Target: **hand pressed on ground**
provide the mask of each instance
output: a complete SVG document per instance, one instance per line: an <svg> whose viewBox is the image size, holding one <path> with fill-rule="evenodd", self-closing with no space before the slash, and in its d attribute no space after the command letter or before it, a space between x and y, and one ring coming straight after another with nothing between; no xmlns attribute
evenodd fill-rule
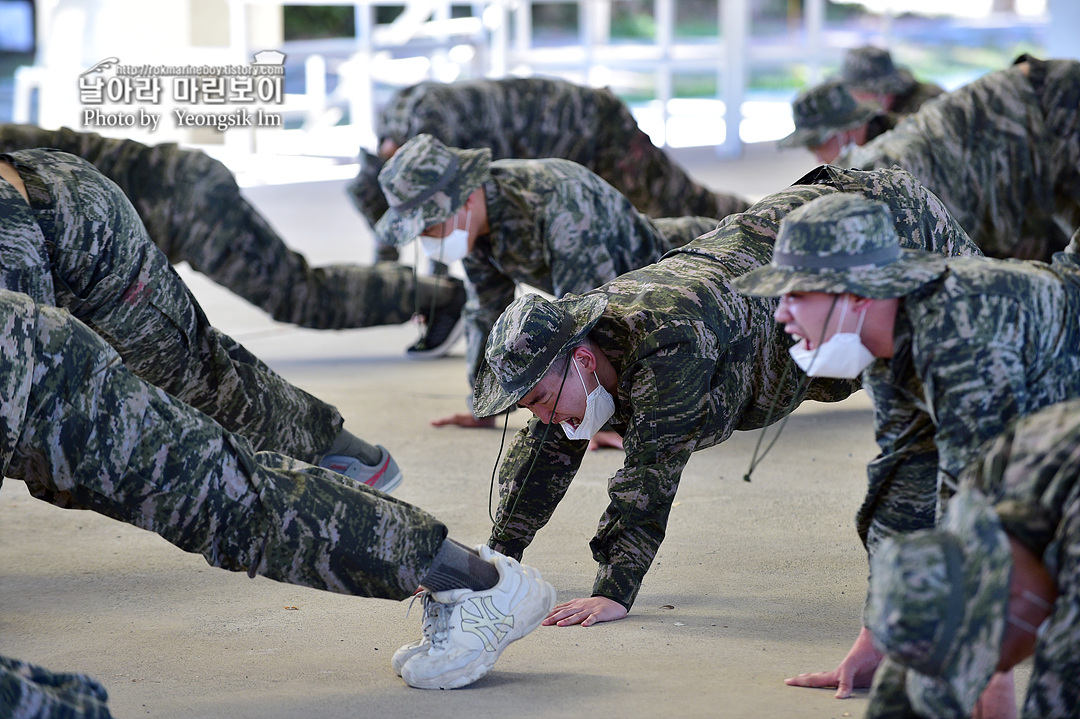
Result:
<svg viewBox="0 0 1080 719"><path fill-rule="evenodd" d="M447 426L457 426L469 428L489 428L495 426L495 419L491 417L480 419L469 413L457 413L452 415L433 420L431 421L431 425L436 427Z"/></svg>
<svg viewBox="0 0 1080 719"><path fill-rule="evenodd" d="M993 675L977 701L971 719L1017 719L1018 715L1016 703L1015 685L1012 670L1005 672L998 672Z"/></svg>
<svg viewBox="0 0 1080 719"><path fill-rule="evenodd" d="M570 626L579 624L585 628L596 623L618 620L627 616L627 609L619 603L606 597L590 597L576 599L556 605L541 624L545 626Z"/></svg>
<svg viewBox="0 0 1080 719"><path fill-rule="evenodd" d="M883 656L873 645L871 632L863 626L857 639L845 658L835 670L828 672L805 673L785 680L786 685L815 688L838 688L835 697L839 699L849 698L854 688L867 688L871 685L874 674Z"/></svg>
<svg viewBox="0 0 1080 719"><path fill-rule="evenodd" d="M617 432L601 430L592 437L589 442L589 450L594 451L603 448L624 449L622 437Z"/></svg>

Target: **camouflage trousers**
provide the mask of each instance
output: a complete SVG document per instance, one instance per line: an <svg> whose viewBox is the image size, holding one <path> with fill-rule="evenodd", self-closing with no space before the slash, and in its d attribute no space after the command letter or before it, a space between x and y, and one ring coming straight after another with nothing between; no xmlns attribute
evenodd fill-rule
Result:
<svg viewBox="0 0 1080 719"><path fill-rule="evenodd" d="M408 322L414 311L416 280L410 269L394 265L376 267L341 263L312 268L301 254L289 249L267 221L243 198L232 174L223 164L199 151L184 150L171 143L152 146L63 129L53 132L25 125L0 125L0 152L43 147L56 148L85 158L119 186L135 207L151 239L174 264L182 261L265 311L276 320L316 329L341 329Z"/></svg>
<svg viewBox="0 0 1080 719"><path fill-rule="evenodd" d="M0 439L13 445L0 447L0 457L12 456L4 475L23 480L32 494L67 507L89 509L158 534L181 549L201 554L210 565L299 585L358 596L403 599L416 589L446 536L445 525L418 508L351 482L332 472L275 453L255 452L245 438L232 434L205 415L132 374L99 335L61 309L35 305L24 295L0 291L0 326L30 336L0 357L0 388L24 387L2 398L6 404L26 400L23 414L0 414L0 422L18 424L0 428ZM0 717L108 717L101 686L79 675L57 675L0 657ZM32 375L31 383L10 374Z"/></svg>
<svg viewBox="0 0 1080 719"><path fill-rule="evenodd" d="M151 243L136 213L119 189L85 161L62 152L34 150L9 154L25 183L31 206L7 182L0 182L0 287L28 294L38 302L64 307L110 342L135 374L206 413L229 430L247 436L257 449L275 450L312 462L329 447L343 426L338 410L285 381L235 340L215 330L164 255Z"/></svg>
<svg viewBox="0 0 1080 719"><path fill-rule="evenodd" d="M145 161L161 174L158 183L166 186L155 193L134 192L136 209L146 224L150 235L173 264L185 260L195 269L259 307L276 320L316 329L339 329L403 323L413 317L416 279L410 268L394 265L333 264L316 268L309 265L303 255L289 249L269 224L241 195L234 178L224 165L201 153L184 151L168 145L148 149Z"/></svg>

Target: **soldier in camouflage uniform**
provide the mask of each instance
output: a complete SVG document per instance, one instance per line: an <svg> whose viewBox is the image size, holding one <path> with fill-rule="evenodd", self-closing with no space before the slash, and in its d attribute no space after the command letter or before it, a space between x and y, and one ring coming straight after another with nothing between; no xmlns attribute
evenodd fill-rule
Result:
<svg viewBox="0 0 1080 719"><path fill-rule="evenodd" d="M661 261L624 275L581 297L570 295L551 304L534 295L520 298L501 316L491 334L473 395L477 415L492 415L518 404L537 415L513 440L499 471L500 503L489 546L519 558L564 495L584 456L587 443L566 438L566 426L577 432L591 403L615 397L611 425L623 435L626 452L624 465L609 481L609 504L590 547L599 566L591 597L563 604L545 621L563 626L625 617L665 534L666 521L684 467L692 452L721 443L735 431L760 428L783 415L804 399L840 401L858 387L857 381L814 380L806 384L787 371L789 342L772 319L776 301L737 295L730 285L740 274L767 263L780 221L794 209L818 197L856 193L888 202L904 244L950 255L979 253L934 195L903 171L845 172L824 166L785 191L764 198L747 212L726 218L716 230L668 253ZM870 518L886 526L911 521L884 503Z"/></svg>
<svg viewBox="0 0 1080 719"><path fill-rule="evenodd" d="M391 206L375 227L380 243L400 246L422 233L441 239L460 225L468 231L467 255L463 257L468 299L464 310L470 387L474 382L492 324L514 299L519 282L556 295L586 292L619 275L658 260L663 253L713 229L718 221L707 217L650 218L638 212L626 197L585 167L563 159L491 161L490 150L448 148L431 135L420 135L407 142L380 174L380 182ZM432 258L446 260L443 242L437 242ZM476 425L472 414L457 416L461 424Z"/></svg>
<svg viewBox="0 0 1080 719"><path fill-rule="evenodd" d="M840 197L821 199L788 216L769 264L737 280L736 290L756 296L783 297L775 316L788 333L802 338L801 348L827 357L829 340L836 334L857 335L865 354L861 380L874 402L876 439L882 452L868 465L868 492L856 520L860 535L872 553L882 540L913 529L932 526L941 500L947 498L961 470L974 459L980 446L1002 432L1011 420L1080 394L1080 239L1055 257L1053 264L974 258L947 258L934 254L900 249L887 206L879 203ZM802 686L840 686L839 696L850 691L852 683L866 683L881 657L873 648L866 627L836 672L804 675L794 681ZM841 299L851 318L841 328L829 319ZM888 526L875 520L883 510L907 519L904 525ZM823 368L810 373L834 377Z"/></svg>
<svg viewBox="0 0 1080 719"><path fill-rule="evenodd" d="M972 705L994 668L1005 670L1033 653L1035 657L1022 714L1025 719L1075 718L1080 702L1080 471L1077 461L1080 438L1080 400L1050 406L1017 422L987 447L961 477L962 491L950 502L943 531L905 539L878 556L881 562L875 569L868 606L869 626L888 656L875 680L867 717L969 717ZM944 570L949 545L963 548L952 574ZM989 497L973 512L965 494Z"/></svg>
<svg viewBox="0 0 1080 719"><path fill-rule="evenodd" d="M377 178L384 163L407 141L420 134L430 134L448 146L471 149L488 148L494 160L560 158L574 161L593 171L627 197L637 209L651 217L703 216L717 219L745 209L751 203L738 196L710 191L697 184L641 131L626 105L609 90L584 87L554 78L511 78L450 83L424 82L399 91L382 110L376 129L379 145L379 157L360 150L361 171L349 190L358 209L373 226L388 206Z"/></svg>
<svg viewBox="0 0 1080 719"><path fill-rule="evenodd" d="M532 569L487 550L473 551L448 538L446 527L429 513L327 471L273 452L255 452L250 443L169 394L130 373L114 350L94 331L61 309L37 304L26 295L0 289L0 476L23 480L33 496L70 508L87 509L156 533L183 550L201 554L210 565L289 583L358 596L403 599L424 586L426 647L418 652L409 644L408 661L394 667L410 686L451 689L483 676L506 645L537 627L554 603L554 590ZM60 675L0 656L0 716L4 719L108 717L105 690L83 675ZM459 628L474 602L501 616L482 643ZM461 677L454 671L462 658L481 672ZM454 623L430 624L434 611Z"/></svg>
<svg viewBox="0 0 1080 719"><path fill-rule="evenodd" d="M894 127L896 123L896 117L886 112L873 102L857 101L843 84L833 81L828 81L800 93L793 102L792 109L796 130L778 142L781 147L808 147L820 163L832 163L854 146L861 145Z"/></svg>
<svg viewBox="0 0 1080 719"><path fill-rule="evenodd" d="M840 158L840 165L865 169L897 166L909 171L940 198L987 256L1049 260L1054 252L1064 248L1080 220L1080 62L1069 60L1041 61L1024 55L1010 68L987 75L928 104L897 127Z"/></svg>
<svg viewBox="0 0 1080 719"><path fill-rule="evenodd" d="M259 307L276 320L316 329L339 329L408 322L418 303L422 314L429 313L433 301L439 310L464 303L464 293L457 279L416 278L409 269L393 264L370 266L340 264L312 268L302 255L289 249L269 224L243 197L230 171L221 163L198 151L184 150L171 143L152 146L63 128L54 132L27 125L0 124L0 153L35 148L57 148L85 159L120 187L134 206L151 239L173 264L182 261Z"/></svg>
<svg viewBox="0 0 1080 719"><path fill-rule="evenodd" d="M211 416L229 430L247 436L257 448L278 451L311 463L329 460L336 468L347 454L360 463L340 470L388 488L400 480L400 472L384 448L371 446L342 428L343 420L336 409L285 381L238 343L214 329L188 289L149 238L133 208L117 187L85 160L60 151L39 149L0 154L0 218L0 287L27 294L40 303L64 307L108 340L117 350L134 373Z"/></svg>
<svg viewBox="0 0 1080 719"><path fill-rule="evenodd" d="M927 101L945 92L938 84L917 81L908 69L896 67L888 50L871 46L863 46L850 49L845 53L838 79L850 90L858 101L875 101L886 111L900 118L916 111Z"/></svg>

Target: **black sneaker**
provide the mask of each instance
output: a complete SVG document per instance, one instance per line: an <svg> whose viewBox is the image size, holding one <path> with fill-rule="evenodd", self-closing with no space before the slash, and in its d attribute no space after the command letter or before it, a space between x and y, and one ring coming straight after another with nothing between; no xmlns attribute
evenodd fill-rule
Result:
<svg viewBox="0 0 1080 719"><path fill-rule="evenodd" d="M449 303L434 310L430 316L424 312L421 316L427 331L416 343L407 349L407 357L414 359L433 359L446 355L464 332L464 318L462 313L466 300L464 285L460 280L453 280L455 284L453 297Z"/></svg>

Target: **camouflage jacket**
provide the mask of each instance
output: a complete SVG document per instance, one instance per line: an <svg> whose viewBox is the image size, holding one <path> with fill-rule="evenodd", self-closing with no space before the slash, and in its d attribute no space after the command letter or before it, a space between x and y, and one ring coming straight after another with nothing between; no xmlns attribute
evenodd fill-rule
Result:
<svg viewBox="0 0 1080 719"><path fill-rule="evenodd" d="M746 208L750 204L738 196L714 192L696 183L641 131L628 107L609 89L586 87L555 78L529 77L442 83L429 81L400 90L382 110L375 126L379 142L389 140L399 145L422 133L429 133L451 148L491 148L493 160L556 158L572 160L592 170L629 198L639 210L653 217L704 216L718 218ZM353 204L373 225L388 207L377 180L384 160L361 150L359 174L348 187Z"/></svg>
<svg viewBox="0 0 1080 719"><path fill-rule="evenodd" d="M616 121L622 103L610 90L582 87L562 80L543 78L508 78L497 80L478 80L453 83L423 82L406 88L395 94L379 113L375 129L379 144L388 139L399 146L421 133L431 134L446 145L461 148L490 148L494 160L512 158L530 159L552 157L570 159L593 168L598 144L597 129L607 126L613 129L623 124ZM356 207L373 223L388 208L376 179L383 162L379 158L362 153L360 173L349 188Z"/></svg>
<svg viewBox="0 0 1080 719"><path fill-rule="evenodd" d="M894 357L878 361L862 374L863 386L873 396L877 441L882 453L868 465L870 491L859 513L859 535L871 546L885 536L911 530L906 524L890 526L877 520L890 502L919 505L919 498L937 489L947 496L963 468L975 458L980 445L1001 433L1011 420L1080 394L1080 263L1073 254L1058 253L1053 264L979 258L951 259L943 275L903 298L896 320ZM916 495L896 494L895 486L922 487ZM898 516L913 515L917 512L898 506L885 514Z"/></svg>
<svg viewBox="0 0 1080 719"><path fill-rule="evenodd" d="M523 283L559 297L569 293L581 294L636 268L655 262L668 250L683 244L716 227L717 220L706 218L676 218L653 220L638 212L626 198L598 176L576 163L559 159L536 160L502 160L491 163L491 178L484 186L490 232L478 238L472 251L463 261L468 299L465 309L469 383L474 381L492 325L513 300L517 283Z"/></svg>
<svg viewBox="0 0 1080 719"><path fill-rule="evenodd" d="M1047 408L1014 425L980 455L985 459L970 467L964 481L973 481L997 498L995 508L1006 532L1040 557L1061 593L1055 611L1040 631L1035 651L1036 658L1023 707L1023 718L1030 719L1073 715L1080 703L1080 597L1080 469L1077 450L1080 446L1080 399Z"/></svg>
<svg viewBox="0 0 1080 719"><path fill-rule="evenodd" d="M83 158L92 164L126 191L149 181L159 184L157 178L140 167L140 163L151 148L135 141L106 137L94 132L82 132L63 127L56 130L47 130L32 125L0 124L0 153L37 148L47 148L58 149ZM174 142L156 146L167 152L183 153ZM141 171L131 171L136 167Z"/></svg>
<svg viewBox="0 0 1080 719"><path fill-rule="evenodd" d="M966 468L961 481L973 484L994 498L996 511L1006 532L1043 560L1049 572L1055 577L1062 571L1079 571L1080 567L1070 555L1080 544L1080 527L1070 526L1080 515L1080 428L1080 397L1052 405L1010 424L1007 430L980 451L976 460ZM1080 585L1073 583L1058 583L1080 591Z"/></svg>
<svg viewBox="0 0 1080 719"><path fill-rule="evenodd" d="M964 87L929 102L894 129L853 150L845 158L845 165L865 169L899 166L915 175L928 189L937 194L985 254L995 257L1014 257L1049 260L1052 253L1063 248L1080 220L1080 185L1076 169L1080 160L1080 62L1060 60L1044 62L1029 59L1027 63L989 74ZM1060 227L1054 213L1063 213L1057 219L1069 227Z"/></svg>
<svg viewBox="0 0 1080 719"><path fill-rule="evenodd" d="M30 393L34 364L34 348L36 305L27 295L0 290L0 305L5 306L0 313L2 320L0 328L0 484L6 474L20 435Z"/></svg>
<svg viewBox="0 0 1080 719"><path fill-rule="evenodd" d="M625 464L609 481L610 503L590 544L599 567L593 591L630 607L663 539L668 516L683 468L693 451L718 444L737 430L760 428L789 412L803 399L837 401L857 389L859 383L819 378L801 385L793 372L786 372L790 341L772 317L777 300L739 295L729 285L738 276L770 261L779 221L797 207L817 197L839 191L861 192L890 204L904 246L934 250L947 254L977 254L977 250L936 198L901 171L845 172L823 166L784 191L767 197L746 212L725 218L716 230L666 255L660 262L623 275L595 291L607 294L608 306L591 335L618 371L617 409L610 425L624 436ZM568 440L558 427L550 428L550 439L541 445L544 425L535 419L515 437L500 470L500 504L490 544L518 558L548 520L580 465L588 443ZM770 416L773 398L782 410Z"/></svg>
<svg viewBox="0 0 1080 719"><path fill-rule="evenodd" d="M1078 462L1080 443L1080 399L1057 403L1011 424L1005 432L979 451L977 459L965 469L960 481L977 486L994 499L996 511L1006 532L1040 558L1061 592L1055 611L1040 629L1035 651L1035 660L1022 710L1024 719L1073 716L1080 703L1080 687L1075 680L1080 674L1080 610L1076 609L1080 585L1080 524L1080 466ZM905 692L905 666L889 659L877 670L867 718L916 717Z"/></svg>
<svg viewBox="0 0 1080 719"><path fill-rule="evenodd" d="M944 89L939 85L928 82L917 82L909 92L895 96L890 113L903 117L919 110L927 101L944 93Z"/></svg>
<svg viewBox="0 0 1080 719"><path fill-rule="evenodd" d="M605 120L614 119L623 103L609 89L588 87L553 78L508 78L497 80L475 80L447 84L434 81L423 82L402 90L381 110L376 129L379 142L388 139L399 145L421 133L432 134L449 146L465 148L490 147L494 158L588 157L596 151L595 133ZM577 129L566 126L565 117L576 118Z"/></svg>

